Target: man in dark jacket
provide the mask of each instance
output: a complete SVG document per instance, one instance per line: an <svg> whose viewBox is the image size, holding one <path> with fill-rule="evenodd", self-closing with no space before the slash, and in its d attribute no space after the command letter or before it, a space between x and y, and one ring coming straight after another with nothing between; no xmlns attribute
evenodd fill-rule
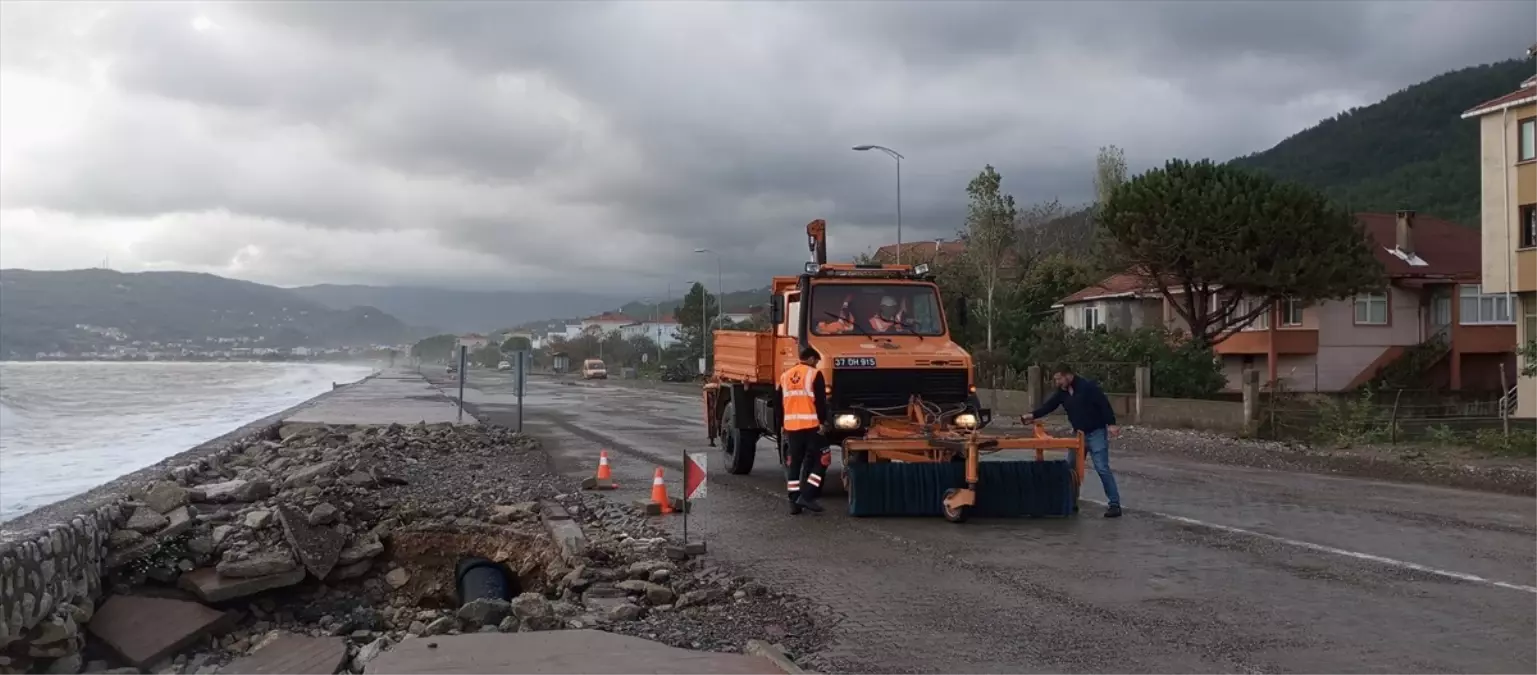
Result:
<svg viewBox="0 0 1537 675"><path fill-rule="evenodd" d="M1021 417L1021 422L1027 424L1054 411L1059 406L1063 407L1073 428L1084 433L1086 450L1101 481L1108 503L1108 508L1104 515L1107 519L1121 516L1120 499L1116 483L1110 468L1108 440L1110 435L1119 436L1120 432L1111 403L1099 385L1094 381L1076 376L1070 366L1062 365L1054 369L1052 377L1057 389L1038 409Z"/></svg>

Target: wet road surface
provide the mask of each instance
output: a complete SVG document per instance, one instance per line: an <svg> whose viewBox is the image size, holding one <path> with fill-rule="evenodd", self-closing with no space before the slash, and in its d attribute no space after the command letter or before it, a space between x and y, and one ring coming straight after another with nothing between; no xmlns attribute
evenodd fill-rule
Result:
<svg viewBox="0 0 1537 675"><path fill-rule="evenodd" d="M607 494L627 502L648 497L653 471L661 465L676 491L683 452L710 452L710 490L690 521L691 535L707 540L712 557L826 605L843 617L820 664L840 670L879 672L1537 672L1537 516L1530 498L1356 479L1211 465L1144 454L1112 444L1112 461L1128 511L1120 520L1106 520L1092 506L1076 519L979 520L958 526L939 519L852 519L836 489L826 498L827 514L789 516L770 440L760 442L757 466L749 477L725 474L721 455L704 440L700 398L669 389L639 389L620 383L576 383L535 377L525 400L525 428L542 438L557 469L576 477L592 475L600 448L607 449L621 490ZM483 420L515 427L513 384L504 373L471 372L466 407ZM1103 502L1093 473L1084 482L1084 499Z"/></svg>

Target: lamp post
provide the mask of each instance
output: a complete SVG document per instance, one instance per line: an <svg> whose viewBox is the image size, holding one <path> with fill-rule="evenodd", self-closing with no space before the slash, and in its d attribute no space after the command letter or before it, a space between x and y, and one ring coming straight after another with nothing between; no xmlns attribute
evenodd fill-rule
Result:
<svg viewBox="0 0 1537 675"><path fill-rule="evenodd" d="M862 151L879 150L894 159L896 164L896 206L897 228L897 247L896 260L897 264L901 264L902 256L902 222L901 199L901 162L904 156L892 149L878 145L860 145L851 148L856 151Z"/></svg>

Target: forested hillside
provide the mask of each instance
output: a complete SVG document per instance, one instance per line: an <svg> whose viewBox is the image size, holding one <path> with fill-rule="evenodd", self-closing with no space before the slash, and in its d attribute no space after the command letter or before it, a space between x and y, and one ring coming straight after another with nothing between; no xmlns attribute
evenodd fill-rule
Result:
<svg viewBox="0 0 1537 675"><path fill-rule="evenodd" d="M1347 111L1286 139L1269 150L1232 160L1233 165L1259 170L1282 179L1295 181L1320 189L1352 211L1392 211L1406 208L1477 227L1479 210L1479 146L1477 121L1460 119L1461 113L1477 104L1511 92L1537 68L1532 59L1518 59L1452 71L1394 93L1378 103Z"/></svg>

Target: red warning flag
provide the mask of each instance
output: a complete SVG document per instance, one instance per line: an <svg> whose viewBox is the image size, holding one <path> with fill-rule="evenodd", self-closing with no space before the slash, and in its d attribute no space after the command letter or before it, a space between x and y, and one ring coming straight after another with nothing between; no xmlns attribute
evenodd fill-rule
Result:
<svg viewBox="0 0 1537 675"><path fill-rule="evenodd" d="M688 453L686 457L684 472L684 499L690 500L706 496L707 488L707 459L708 453Z"/></svg>

